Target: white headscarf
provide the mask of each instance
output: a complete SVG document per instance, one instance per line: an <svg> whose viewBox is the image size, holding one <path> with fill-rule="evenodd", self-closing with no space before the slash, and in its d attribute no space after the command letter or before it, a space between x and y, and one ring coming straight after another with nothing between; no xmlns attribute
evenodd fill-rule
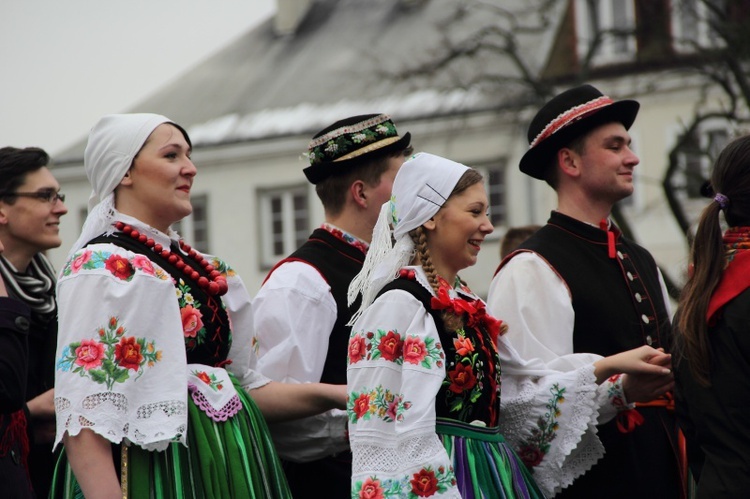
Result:
<svg viewBox="0 0 750 499"><path fill-rule="evenodd" d="M364 309L372 303L380 290L388 283L396 278L399 270L410 263L414 255L415 247L409 233L432 218L445 203L461 177L469 168L462 164L429 153L418 153L403 164L394 179L391 200L383 204L373 234L373 238L362 269L350 284L348 291L348 304L352 304L362 292L362 302L360 308L351 319L350 324L354 323Z"/></svg>
<svg viewBox="0 0 750 499"><path fill-rule="evenodd" d="M139 114L114 114L105 116L91 129L84 155L84 168L92 188L88 203L89 212L83 226L81 234L69 252L68 259L90 240L104 233L111 232L115 213L114 200L114 191L132 165L134 159L152 132L161 124L172 121L158 114L141 113Z"/></svg>

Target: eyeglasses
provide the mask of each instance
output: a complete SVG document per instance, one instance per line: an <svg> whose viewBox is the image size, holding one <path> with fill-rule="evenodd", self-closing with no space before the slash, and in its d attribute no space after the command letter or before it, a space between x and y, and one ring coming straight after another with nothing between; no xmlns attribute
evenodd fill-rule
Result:
<svg viewBox="0 0 750 499"><path fill-rule="evenodd" d="M51 189L47 190L45 190L34 192L0 192L0 197L18 197L16 196L34 198L45 201L53 205L58 200L65 202L66 195Z"/></svg>

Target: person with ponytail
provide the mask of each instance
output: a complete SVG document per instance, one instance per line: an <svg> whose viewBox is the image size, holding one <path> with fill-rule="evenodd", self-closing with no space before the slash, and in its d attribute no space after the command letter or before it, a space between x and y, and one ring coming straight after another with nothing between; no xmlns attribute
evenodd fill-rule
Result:
<svg viewBox="0 0 750 499"><path fill-rule="evenodd" d="M717 158L710 179L713 201L703 210L691 248L689 279L683 289L675 319L674 356L676 409L679 422L687 442L687 452L690 468L697 483L697 498L745 497L750 486L750 430L746 422L750 398L750 274L750 134L729 143ZM722 231L722 217L728 227Z"/></svg>
<svg viewBox="0 0 750 499"><path fill-rule="evenodd" d="M494 230L487 214L488 202L481 174L466 166L432 154L420 153L405 162L394 179L391 200L382 206L364 266L349 287L350 304L361 294L363 303L352 319L347 376L349 433L353 455L352 497L453 497L534 498L551 496L570 483L603 455L603 447L595 435L598 418L597 386L613 374L630 372L670 382L669 355L647 346L605 358L581 353L589 362L579 369L562 372L535 359L523 360L504 338L506 325L488 313L485 304L459 276L459 272L476 263L482 242Z"/></svg>

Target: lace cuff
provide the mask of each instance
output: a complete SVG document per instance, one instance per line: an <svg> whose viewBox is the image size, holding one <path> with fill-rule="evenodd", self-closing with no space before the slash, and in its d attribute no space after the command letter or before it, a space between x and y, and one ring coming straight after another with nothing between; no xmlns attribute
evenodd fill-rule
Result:
<svg viewBox="0 0 750 499"><path fill-rule="evenodd" d="M587 365L576 370L537 378L521 378L514 391L512 386L506 389L507 379L503 384L503 408L501 426L510 445L517 451L520 458L532 471L536 482L547 495L552 496L590 468L604 453L603 447L596 435L597 431L597 389L593 365Z"/></svg>

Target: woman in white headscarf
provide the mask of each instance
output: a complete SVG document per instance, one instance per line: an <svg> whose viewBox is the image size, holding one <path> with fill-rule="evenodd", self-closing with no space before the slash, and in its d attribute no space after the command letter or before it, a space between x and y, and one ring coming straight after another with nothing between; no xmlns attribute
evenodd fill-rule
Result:
<svg viewBox="0 0 750 499"><path fill-rule="evenodd" d="M65 449L55 475L52 497L136 497L221 497L282 498L291 497L262 416L274 420L293 419L344 406L345 387L319 384L289 385L273 382L253 371L257 344L253 335L250 298L241 280L223 260L197 252L182 241L169 226L191 213L190 193L197 170L190 158L192 146L186 131L163 116L150 114L106 115L92 129L84 156L85 169L93 188L89 215L58 281L59 319L55 401L57 417L56 446L62 441Z"/></svg>
<svg viewBox="0 0 750 499"><path fill-rule="evenodd" d="M621 372L635 372L657 379L656 385L670 385L669 356L648 346L606 358L591 355L590 364L574 371L560 372L536 360L523 361L502 336L507 327L486 313L484 302L459 278L458 272L475 263L483 241L494 229L487 216L488 202L481 175L471 168L437 156L421 153L404 163L394 181L391 201L383 206L363 270L348 289L351 301L361 292L363 304L354 318L348 353L349 431L353 457L352 497L449 497L534 498L555 494L602 457L603 449L596 436L597 419L614 415L600 409L600 397L612 397L625 404L619 381L606 379Z"/></svg>

